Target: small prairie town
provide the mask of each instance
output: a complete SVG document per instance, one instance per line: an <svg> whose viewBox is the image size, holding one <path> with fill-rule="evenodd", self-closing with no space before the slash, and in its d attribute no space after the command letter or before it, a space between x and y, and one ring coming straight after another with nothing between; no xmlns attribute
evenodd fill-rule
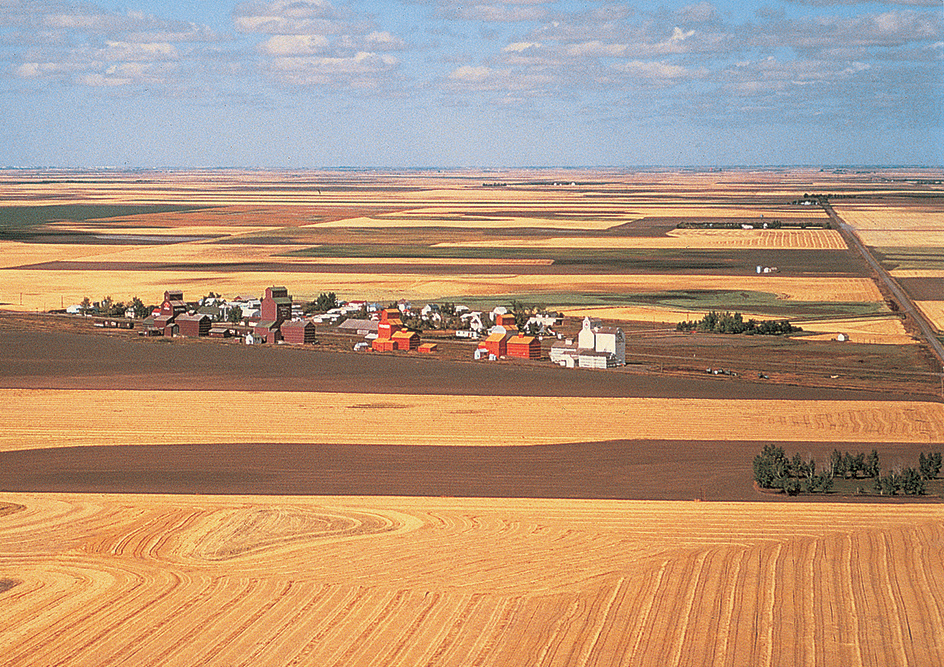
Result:
<svg viewBox="0 0 944 667"><path fill-rule="evenodd" d="M496 306L491 312L473 311L463 305L430 303L415 311L409 302L402 300L393 307L382 308L380 304L363 301L338 302L334 295L321 294L332 305L322 314L304 317L303 304L295 303L284 286L266 287L262 299L242 294L229 300L212 294L195 302L187 302L180 290L165 290L160 306L152 308L108 304L107 309L124 313L119 317L96 317L95 326L112 329L135 329L137 314L151 313L138 323L140 336L233 338L244 341L246 345L269 343L309 345L318 343L315 324L362 336L363 340L353 345L354 351L437 353L437 342L422 343L420 333L405 326L402 320L417 322L420 327L434 327L441 336L453 334L456 338L479 342L472 353L474 360L523 359L546 359L568 368L610 368L625 365L625 338L620 327L604 326L598 318L584 317L577 338L565 338L553 329L564 322L563 315L555 311L543 311L533 315L514 313L504 306ZM102 309L102 301L77 304L64 309L69 314L90 316ZM308 309L319 306L316 302L308 305ZM545 338L551 343L546 353ZM449 330L449 324L463 327Z"/></svg>

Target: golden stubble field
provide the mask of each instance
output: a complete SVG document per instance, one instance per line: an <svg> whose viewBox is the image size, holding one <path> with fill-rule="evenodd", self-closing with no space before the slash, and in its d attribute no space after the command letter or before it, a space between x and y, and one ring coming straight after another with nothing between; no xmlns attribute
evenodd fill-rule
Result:
<svg viewBox="0 0 944 667"><path fill-rule="evenodd" d="M683 398L517 397L263 391L180 391L0 389L0 401L15 407L0 416L0 451L63 446L252 442L431 445L531 445L633 439L724 440L785 440L848 443L892 442L937 443L944 441L944 404L912 401L841 401L694 399ZM186 406L186 420L168 419L167 406ZM229 426L225 415L253 415Z"/></svg>
<svg viewBox="0 0 944 667"><path fill-rule="evenodd" d="M935 665L944 662L944 516L939 505L864 505L386 498L208 497L0 494L0 500L24 508L0 518L0 575L9 589L0 594L4 614L0 645L5 665L300 665L357 667L396 665L595 665L600 666L741 665Z"/></svg>

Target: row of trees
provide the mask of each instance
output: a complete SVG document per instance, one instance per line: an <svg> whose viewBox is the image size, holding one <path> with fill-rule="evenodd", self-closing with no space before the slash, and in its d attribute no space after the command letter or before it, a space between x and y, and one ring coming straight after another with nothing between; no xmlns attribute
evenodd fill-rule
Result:
<svg viewBox="0 0 944 667"><path fill-rule="evenodd" d="M89 297L85 296L80 304L82 314L87 314L96 313L106 317L124 317L128 308L133 308L135 318L144 318L149 315L153 307L146 306L141 299L136 296L128 303L121 301L114 301L111 296L106 296L96 305L92 303Z"/></svg>
<svg viewBox="0 0 944 667"><path fill-rule="evenodd" d="M874 492L881 495L895 495L900 492L909 495L923 495L926 491L926 481L937 478L941 469L941 453L920 453L918 468L905 467L881 474L879 455L874 448L869 454L862 453L852 454L834 449L830 456L827 468L818 473L814 458L805 459L798 453L791 458L787 457L783 448L773 445L766 445L753 461L754 478L760 487L768 489L779 489L791 496L801 493L826 493L832 489L836 478L847 479L872 478Z"/></svg>
<svg viewBox="0 0 944 667"><path fill-rule="evenodd" d="M337 296L334 292L330 292L326 293L322 292L316 299L306 304L304 308L304 315L310 315L320 313L324 313L334 308L338 307L339 303Z"/></svg>
<svg viewBox="0 0 944 667"><path fill-rule="evenodd" d="M698 321L684 321L677 323L676 331L692 331L728 334L765 335L778 335L794 333L803 329L793 326L786 320L767 320L759 321L752 319L745 320L740 312L731 313L726 311L722 313L711 311Z"/></svg>

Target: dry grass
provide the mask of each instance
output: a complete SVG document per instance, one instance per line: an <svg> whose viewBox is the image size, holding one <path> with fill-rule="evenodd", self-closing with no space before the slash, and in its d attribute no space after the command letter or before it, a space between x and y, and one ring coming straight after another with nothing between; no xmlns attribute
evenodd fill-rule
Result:
<svg viewBox="0 0 944 667"><path fill-rule="evenodd" d="M773 665L827 664L900 666L942 664L944 651L938 639L944 631L944 531L938 506L519 500L302 498L46 495L5 494L3 499L26 505L26 510L0 518L0 563L21 582L0 595L6 623L0 642L5 665L70 664L389 666L393 665Z"/></svg>
<svg viewBox="0 0 944 667"><path fill-rule="evenodd" d="M71 446L188 443L265 442L363 444L382 442L422 445L527 445L631 439L726 440L786 440L840 442L939 442L944 440L944 405L936 403L865 401L771 401L646 398L517 398L486 396L345 394L300 392L56 390L6 389L0 391L3 404L17 406L0 417L0 450ZM247 419L232 427L221 427L221 415L278 415L278 419ZM187 406L185 425L167 418L167 406ZM496 439L494 433L507 433L509 406L514 405L515 432ZM398 435L391 440L391 424Z"/></svg>

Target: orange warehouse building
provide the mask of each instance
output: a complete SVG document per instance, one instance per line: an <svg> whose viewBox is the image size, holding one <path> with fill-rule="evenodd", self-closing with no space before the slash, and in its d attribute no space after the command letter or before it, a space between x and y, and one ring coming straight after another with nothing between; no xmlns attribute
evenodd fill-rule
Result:
<svg viewBox="0 0 944 667"><path fill-rule="evenodd" d="M538 337L519 335L508 339L507 344L507 356L528 359L541 359L541 343Z"/></svg>
<svg viewBox="0 0 944 667"><path fill-rule="evenodd" d="M420 336L415 332L405 330L401 330L394 333L391 338L397 350L409 351L416 350L420 344Z"/></svg>
<svg viewBox="0 0 944 667"><path fill-rule="evenodd" d="M507 352L507 342L509 338L508 334L497 332L488 336L483 342L483 344L488 353L499 357L506 356Z"/></svg>

